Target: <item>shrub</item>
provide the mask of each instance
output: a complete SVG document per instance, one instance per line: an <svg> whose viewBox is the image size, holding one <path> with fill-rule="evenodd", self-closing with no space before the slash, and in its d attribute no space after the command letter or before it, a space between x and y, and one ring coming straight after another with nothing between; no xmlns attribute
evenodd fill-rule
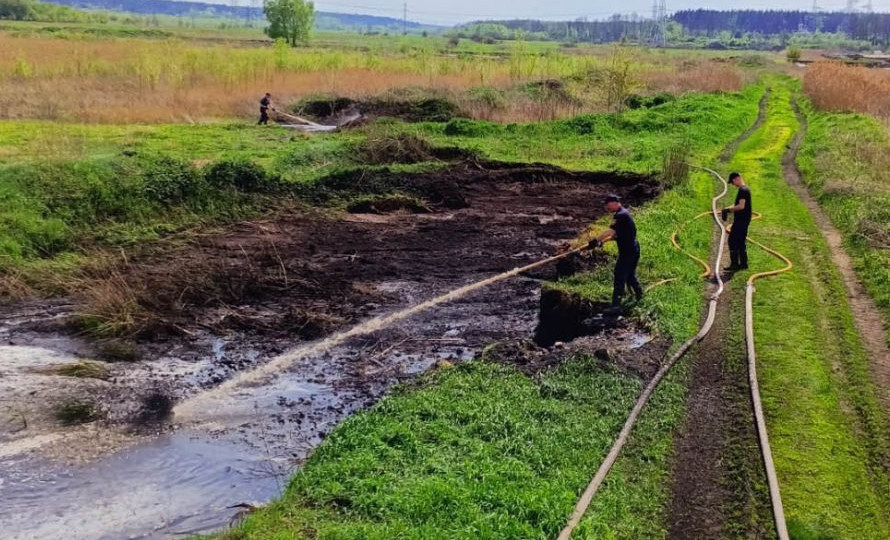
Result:
<svg viewBox="0 0 890 540"><path fill-rule="evenodd" d="M266 192L279 182L273 181L263 168L253 162L245 160L227 160L215 163L207 167L204 172L204 178L209 186L220 189L234 188L239 191L249 193Z"/></svg>
<svg viewBox="0 0 890 540"><path fill-rule="evenodd" d="M181 203L195 199L206 191L206 184L202 175L189 163L168 157L163 157L146 161L144 165L143 178L144 182L143 193L150 200L163 203Z"/></svg>
<svg viewBox="0 0 890 540"><path fill-rule="evenodd" d="M460 136L479 137L494 133L497 129L497 125L490 122L480 121L476 121L460 118L454 118L445 125L444 134L451 136Z"/></svg>
<svg viewBox="0 0 890 540"><path fill-rule="evenodd" d="M675 100L676 99L673 94L666 92L661 92L650 96L645 96L634 94L628 97L625 102L627 108L634 109L656 107Z"/></svg>
<svg viewBox="0 0 890 540"><path fill-rule="evenodd" d="M399 134L392 136L371 136L357 147L361 162L368 164L378 164L401 163L409 164L418 163L435 159L433 151L430 145L425 139L409 134Z"/></svg>
<svg viewBox="0 0 890 540"><path fill-rule="evenodd" d="M666 188L670 188L679 185L687 179L689 175L689 166L690 144L688 140L684 140L670 146L665 152L663 159L663 164L661 174L659 179Z"/></svg>

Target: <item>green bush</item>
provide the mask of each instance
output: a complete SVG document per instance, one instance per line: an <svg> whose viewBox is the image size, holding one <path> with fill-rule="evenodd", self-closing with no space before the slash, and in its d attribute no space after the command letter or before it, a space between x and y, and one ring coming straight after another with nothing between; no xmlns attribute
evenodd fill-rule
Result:
<svg viewBox="0 0 890 540"><path fill-rule="evenodd" d="M213 164L207 167L204 172L204 178L209 186L220 189L234 188L239 191L249 193L266 192L273 188L278 183L270 177L262 167L248 160L225 160Z"/></svg>
<svg viewBox="0 0 890 540"><path fill-rule="evenodd" d="M444 133L450 136L462 136L479 137L495 133L499 127L495 124L490 122L476 121L460 118L453 118L445 124Z"/></svg>
<svg viewBox="0 0 890 540"><path fill-rule="evenodd" d="M143 193L146 198L153 201L164 203L181 203L197 198L206 191L206 183L203 176L189 163L168 157L161 157L146 162L143 177L144 182Z"/></svg>

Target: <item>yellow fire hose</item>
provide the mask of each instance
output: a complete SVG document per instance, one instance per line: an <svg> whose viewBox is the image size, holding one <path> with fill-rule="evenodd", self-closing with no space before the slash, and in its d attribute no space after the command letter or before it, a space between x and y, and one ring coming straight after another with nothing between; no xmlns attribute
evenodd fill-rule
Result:
<svg viewBox="0 0 890 540"><path fill-rule="evenodd" d="M569 540L624 446L637 419L654 391L673 366L683 357L694 344L701 341L710 331L716 316L717 302L725 287L719 272L714 273L708 263L683 249L678 240L680 231L692 221L711 214L720 230L720 237L715 266L719 268L728 231L721 221L716 204L728 192L728 183L714 170L703 167L695 167L713 174L723 185L723 191L712 199L712 211L700 214L684 224L672 234L671 241L674 247L700 264L704 270L701 277L715 276L719 288L710 296L708 316L697 334L685 342L668 359L651 380L638 399L608 454L577 503L566 525L558 536L558 540ZM787 257L755 240L748 238L750 242L783 261L787 265L781 269L757 273L748 278L746 290L746 339L751 393L757 430L768 481L774 519L779 540L789 540L774 462L769 444L756 373L756 361L753 324L753 304L754 282L761 278L780 274L792 270L793 264ZM655 283L650 288L677 280L672 278ZM759 219L762 215L755 213L754 219Z"/></svg>
<svg viewBox="0 0 890 540"><path fill-rule="evenodd" d="M707 318L697 334L685 342L672 354L651 379L633 407L611 449L578 501L566 525L558 536L558 540L569 540L573 532L580 522L597 492L620 454L640 414L657 387L678 360L682 358L694 344L701 341L709 333L716 317L717 302L725 287L720 274L716 273L718 287L709 300L709 309ZM723 183L723 190L712 201L712 216L720 231L720 237L716 259L718 265L722 258L727 236L726 229L722 223L717 208L717 203L728 191L728 183L715 171L705 168Z"/></svg>

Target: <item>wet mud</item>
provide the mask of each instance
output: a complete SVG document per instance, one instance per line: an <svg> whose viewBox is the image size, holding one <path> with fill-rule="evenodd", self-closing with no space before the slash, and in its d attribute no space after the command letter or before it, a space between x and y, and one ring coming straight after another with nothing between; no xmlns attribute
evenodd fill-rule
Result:
<svg viewBox="0 0 890 540"><path fill-rule="evenodd" d="M191 399L284 353L375 317L403 309L440 294L555 254L603 214L602 195L618 191L632 207L658 194L657 185L646 177L605 173L575 173L544 165L521 166L472 162L414 175L346 173L320 181L311 206L297 206L262 220L238 223L175 245L134 253L110 274L96 274L96 290L65 302L21 304L0 308L2 395L0 406L0 493L9 511L0 514L0 526L14 538L69 538L72 530L86 538L171 538L174 534L223 527L234 511L226 507L251 500L262 502L280 493L287 477L342 419L376 402L394 384L410 380L418 374L487 354L492 361L507 362L532 375L582 351L645 378L656 369L667 343L653 341L627 320L557 335L533 344L542 306L541 283L599 262L577 259L497 283L393 325L349 340L289 365L273 378L209 399L198 416L188 419L176 416L176 403ZM99 341L79 335L76 313L85 312L85 304L124 294L137 322L125 340ZM387 195L397 192L422 201L423 213L401 207L343 211L340 202L364 195ZM69 398L95 403L101 419L84 426L61 427L53 414ZM91 359L108 369L105 379L77 378L48 373L45 368ZM61 517L48 524L36 518L47 511ZM109 487L101 496L93 494L97 481ZM108 348L126 351L126 355L107 355ZM541 319L556 329L552 316ZM566 312L560 322L579 316Z"/></svg>

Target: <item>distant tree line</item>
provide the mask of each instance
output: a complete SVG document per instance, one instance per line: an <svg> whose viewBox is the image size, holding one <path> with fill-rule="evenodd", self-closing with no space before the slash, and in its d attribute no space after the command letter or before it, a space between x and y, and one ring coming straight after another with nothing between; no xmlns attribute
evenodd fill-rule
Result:
<svg viewBox="0 0 890 540"><path fill-rule="evenodd" d="M890 14L862 13L750 10L723 11L699 9L678 11L666 22L664 34L667 42L676 45L722 48L782 49L792 41L805 43L811 46L825 45L847 41L858 46L863 43L878 46L890 46ZM518 39L597 43L623 41L643 43L655 41L660 30L651 18L634 15L617 15L605 20L590 21L582 19L571 21L511 20L476 22L458 27L450 32L454 36L482 41Z"/></svg>
<svg viewBox="0 0 890 540"><path fill-rule="evenodd" d="M626 40L637 41L647 41L653 36L654 26L652 20L637 16L617 16L601 21L588 21L584 20L568 21L516 20L491 21L471 23L457 28L453 31L454 35L479 41L505 39L550 40L569 42L581 42L600 43Z"/></svg>
<svg viewBox="0 0 890 540"><path fill-rule="evenodd" d="M62 22L103 22L107 18L105 14L91 13L76 10L69 7L33 0L0 0L0 19L7 20Z"/></svg>
<svg viewBox="0 0 890 540"><path fill-rule="evenodd" d="M855 40L867 41L876 45L887 45L890 41L890 14L881 13L813 12L799 11L743 10L722 11L701 9L677 11L671 18L681 25L686 33L693 35L715 37L727 31L736 35L756 33L764 35L786 35L802 32L836 34L844 34Z"/></svg>

